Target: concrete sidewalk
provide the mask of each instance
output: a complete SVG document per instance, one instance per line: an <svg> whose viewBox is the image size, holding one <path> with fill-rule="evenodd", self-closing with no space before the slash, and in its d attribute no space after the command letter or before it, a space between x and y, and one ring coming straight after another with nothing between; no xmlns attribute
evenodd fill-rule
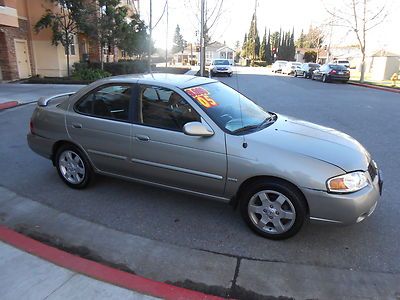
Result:
<svg viewBox="0 0 400 300"><path fill-rule="evenodd" d="M10 299L105 299L160 299L148 296L101 281L88 277L58 266L6 244L0 241L0 288L1 298L5 300Z"/></svg>
<svg viewBox="0 0 400 300"><path fill-rule="evenodd" d="M59 84L31 84L9 83L0 83L0 110L13 107L24 104L35 102L42 96L48 96L68 92L74 92L78 90L85 85Z"/></svg>

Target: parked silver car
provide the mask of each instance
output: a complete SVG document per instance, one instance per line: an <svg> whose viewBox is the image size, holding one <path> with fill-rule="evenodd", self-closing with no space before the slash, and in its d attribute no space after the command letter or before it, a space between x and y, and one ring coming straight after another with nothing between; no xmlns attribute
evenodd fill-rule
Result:
<svg viewBox="0 0 400 300"><path fill-rule="evenodd" d="M27 138L31 149L41 155L52 160L62 180L70 187L82 188L88 185L95 173L108 175L213 198L239 207L245 221L256 233L271 239L287 238L297 233L307 218L332 223L350 224L362 221L374 211L382 189L382 181L378 167L364 147L348 135L331 129L264 110L243 95L224 84L212 79L182 75L153 74L147 75L112 77L98 81L73 94L66 94L40 99L33 113Z"/></svg>

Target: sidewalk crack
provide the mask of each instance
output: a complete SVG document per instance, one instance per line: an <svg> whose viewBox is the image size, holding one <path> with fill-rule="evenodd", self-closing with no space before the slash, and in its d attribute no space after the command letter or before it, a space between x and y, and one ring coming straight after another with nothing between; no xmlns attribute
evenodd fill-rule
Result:
<svg viewBox="0 0 400 300"><path fill-rule="evenodd" d="M77 273L73 273L70 277L59 286L57 287L49 294L44 298L42 299L44 300L48 299L51 296L57 291L60 289L67 283L75 276L77 275Z"/></svg>

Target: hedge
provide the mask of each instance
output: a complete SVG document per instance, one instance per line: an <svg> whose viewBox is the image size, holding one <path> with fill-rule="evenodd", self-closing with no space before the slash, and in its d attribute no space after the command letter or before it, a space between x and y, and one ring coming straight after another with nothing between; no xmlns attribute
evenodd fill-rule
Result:
<svg viewBox="0 0 400 300"><path fill-rule="evenodd" d="M143 73L147 71L148 66L146 60L135 60L133 61L107 62L104 63L104 70L114 76L119 75L139 73ZM83 69L101 69L101 62L93 62L89 63L83 62L85 63L74 63L73 67L75 72L79 72Z"/></svg>

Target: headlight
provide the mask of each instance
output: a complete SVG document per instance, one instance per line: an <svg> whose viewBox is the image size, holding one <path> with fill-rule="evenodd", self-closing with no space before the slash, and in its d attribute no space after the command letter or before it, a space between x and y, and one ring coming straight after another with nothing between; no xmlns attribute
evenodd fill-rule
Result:
<svg viewBox="0 0 400 300"><path fill-rule="evenodd" d="M359 190L363 188L368 185L368 180L364 172L358 171L354 172L332 178L327 181L327 187L330 192L343 193L354 192Z"/></svg>

